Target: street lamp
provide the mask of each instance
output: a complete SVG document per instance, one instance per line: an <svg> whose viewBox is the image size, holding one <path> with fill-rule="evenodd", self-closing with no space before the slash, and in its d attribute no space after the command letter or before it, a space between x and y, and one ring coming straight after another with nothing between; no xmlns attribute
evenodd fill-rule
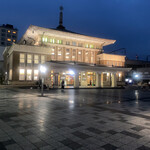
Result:
<svg viewBox="0 0 150 150"><path fill-rule="evenodd" d="M41 96L45 95L43 93L43 87L44 79L44 75L46 72L46 67L42 65L41 64L40 69L42 80L41 85L42 83L41 88Z"/></svg>

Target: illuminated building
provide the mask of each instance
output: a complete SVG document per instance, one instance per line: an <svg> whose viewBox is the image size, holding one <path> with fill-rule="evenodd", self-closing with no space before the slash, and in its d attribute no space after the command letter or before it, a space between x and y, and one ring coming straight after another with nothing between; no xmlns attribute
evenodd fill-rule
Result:
<svg viewBox="0 0 150 150"><path fill-rule="evenodd" d="M115 87L121 83L124 79L124 73L128 71L128 68L124 68L125 60L125 56L113 55L103 53L103 47L115 43L115 40L104 39L83 35L66 30L63 25L62 14L62 7L61 9L59 26L55 29L49 29L31 25L27 30L21 39L17 44L13 44L10 48L8 48L4 51L5 65L6 70L8 74L8 79L10 84L34 84L38 81L40 77L39 68L40 64L45 64L47 68L47 72L45 76L45 83L50 87L60 87L63 79L66 87L73 87L77 88L82 87Z"/></svg>

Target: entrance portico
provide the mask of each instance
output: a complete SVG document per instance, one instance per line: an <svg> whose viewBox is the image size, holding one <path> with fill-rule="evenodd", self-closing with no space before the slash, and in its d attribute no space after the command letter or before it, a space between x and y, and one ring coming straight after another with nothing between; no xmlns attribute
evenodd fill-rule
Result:
<svg viewBox="0 0 150 150"><path fill-rule="evenodd" d="M54 88L59 88L61 87L61 83L64 79L65 87L68 88L87 88L110 87L117 87L117 83L118 81L122 82L124 81L123 74L127 71L129 71L129 68L110 67L106 67L98 65L90 65L82 63L62 62L58 62L50 61L45 64L48 70L46 77L45 84L46 84L51 88L56 87ZM122 76L122 79L116 79ZM118 75L119 73L119 77Z"/></svg>

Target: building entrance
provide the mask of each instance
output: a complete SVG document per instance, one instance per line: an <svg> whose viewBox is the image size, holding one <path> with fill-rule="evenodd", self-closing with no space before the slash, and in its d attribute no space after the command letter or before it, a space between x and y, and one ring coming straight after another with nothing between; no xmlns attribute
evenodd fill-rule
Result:
<svg viewBox="0 0 150 150"><path fill-rule="evenodd" d="M74 85L74 74L69 72L69 71L65 72L64 72L60 74L60 83L62 83L63 79L66 87L68 87L66 86L73 87Z"/></svg>
<svg viewBox="0 0 150 150"><path fill-rule="evenodd" d="M87 85L90 86L96 86L96 73L94 72L87 72Z"/></svg>

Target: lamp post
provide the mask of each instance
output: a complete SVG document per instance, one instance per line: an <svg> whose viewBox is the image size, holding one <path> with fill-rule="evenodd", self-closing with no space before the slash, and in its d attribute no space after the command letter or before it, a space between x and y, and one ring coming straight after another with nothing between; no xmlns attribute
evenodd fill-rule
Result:
<svg viewBox="0 0 150 150"><path fill-rule="evenodd" d="M44 96L43 89L44 80L44 76L43 76L46 72L46 67L42 65L41 64L40 69L42 79L41 84L41 96Z"/></svg>

